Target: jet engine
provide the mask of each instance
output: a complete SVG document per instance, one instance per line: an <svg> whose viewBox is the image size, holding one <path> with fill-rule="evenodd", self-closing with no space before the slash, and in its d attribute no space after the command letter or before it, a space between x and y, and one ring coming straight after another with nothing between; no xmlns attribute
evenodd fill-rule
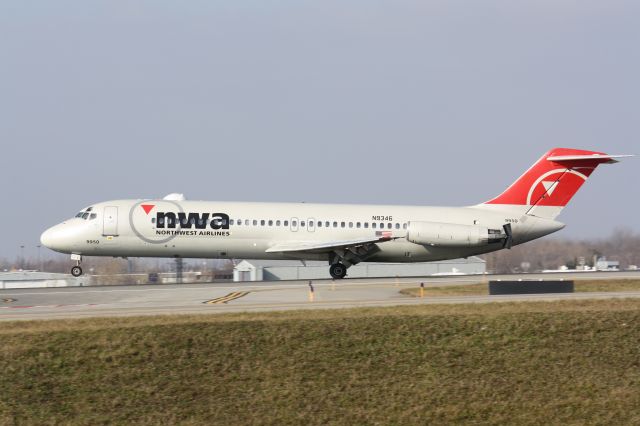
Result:
<svg viewBox="0 0 640 426"><path fill-rule="evenodd" d="M512 239L510 224L504 226L503 229L491 229L476 225L466 225L432 222L428 222L419 221L409 223L407 234L408 241L417 244L444 247L473 247L482 246L495 243L502 243L504 247L510 248Z"/></svg>

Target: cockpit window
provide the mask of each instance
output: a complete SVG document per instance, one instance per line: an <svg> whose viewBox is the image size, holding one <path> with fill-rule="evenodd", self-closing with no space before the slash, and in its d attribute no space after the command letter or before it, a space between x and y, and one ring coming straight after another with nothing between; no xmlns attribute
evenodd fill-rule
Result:
<svg viewBox="0 0 640 426"><path fill-rule="evenodd" d="M92 206L85 209L84 209L75 215L75 218L80 218L86 220L91 220L96 218L98 214L94 213L91 213L93 209L93 206Z"/></svg>

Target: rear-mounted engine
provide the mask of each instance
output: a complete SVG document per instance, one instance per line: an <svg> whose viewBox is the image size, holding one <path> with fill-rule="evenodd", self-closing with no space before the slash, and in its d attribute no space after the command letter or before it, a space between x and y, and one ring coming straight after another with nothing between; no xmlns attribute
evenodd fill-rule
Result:
<svg viewBox="0 0 640 426"><path fill-rule="evenodd" d="M411 242L416 244L445 247L468 247L483 246L496 243L504 243L510 238L509 233L510 229L490 229L485 227L474 225L465 225L431 222L419 222L409 222L407 234L407 239Z"/></svg>

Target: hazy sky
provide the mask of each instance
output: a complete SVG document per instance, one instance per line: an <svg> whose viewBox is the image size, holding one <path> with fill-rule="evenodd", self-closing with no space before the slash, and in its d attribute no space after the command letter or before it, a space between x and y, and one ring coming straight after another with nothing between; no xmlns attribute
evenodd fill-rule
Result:
<svg viewBox="0 0 640 426"><path fill-rule="evenodd" d="M612 153L640 153L640 1L541 1L326 1L174 1L0 0L0 177L2 183L0 257L15 258L22 243L34 255L41 231L92 203L111 199L159 197L179 191L191 199L459 205L483 202L504 189L550 147L561 146L600 150ZM573 238L605 236L621 225L638 232L640 157L598 170L559 218L569 225L558 235Z"/></svg>

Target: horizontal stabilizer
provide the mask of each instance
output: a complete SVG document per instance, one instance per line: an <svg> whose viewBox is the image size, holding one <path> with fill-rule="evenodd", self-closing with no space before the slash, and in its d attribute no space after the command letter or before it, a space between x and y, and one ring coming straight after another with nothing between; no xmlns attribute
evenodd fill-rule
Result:
<svg viewBox="0 0 640 426"><path fill-rule="evenodd" d="M591 155L567 155L553 156L547 157L547 160L558 163L572 162L597 162L597 164L610 164L618 162L617 158L623 158L632 157L635 155L618 155L596 154Z"/></svg>

